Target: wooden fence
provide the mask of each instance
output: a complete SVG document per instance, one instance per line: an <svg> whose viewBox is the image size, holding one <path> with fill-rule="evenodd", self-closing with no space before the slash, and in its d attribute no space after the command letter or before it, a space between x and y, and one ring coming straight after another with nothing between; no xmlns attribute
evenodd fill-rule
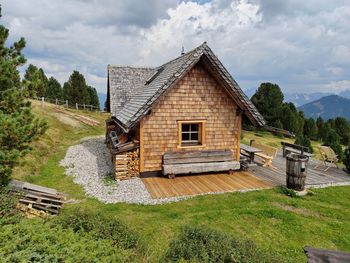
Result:
<svg viewBox="0 0 350 263"><path fill-rule="evenodd" d="M53 99L42 97L36 97L38 98L33 98L42 102L42 107L43 107L45 102L50 103L57 105L64 106L62 107L69 108L79 110L99 111L101 111L99 107L92 105L83 104L73 103L69 103L69 101L67 100Z"/></svg>

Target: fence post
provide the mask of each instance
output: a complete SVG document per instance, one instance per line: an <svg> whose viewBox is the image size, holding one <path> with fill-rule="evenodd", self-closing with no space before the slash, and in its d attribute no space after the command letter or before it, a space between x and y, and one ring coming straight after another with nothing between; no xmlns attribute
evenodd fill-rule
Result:
<svg viewBox="0 0 350 263"><path fill-rule="evenodd" d="M66 108L68 108L68 100L66 100Z"/></svg>
<svg viewBox="0 0 350 263"><path fill-rule="evenodd" d="M84 112L85 110L85 104L84 102L83 106Z"/></svg>
<svg viewBox="0 0 350 263"><path fill-rule="evenodd" d="M41 97L41 106L44 107L44 97Z"/></svg>
<svg viewBox="0 0 350 263"><path fill-rule="evenodd" d="M78 103L76 103L76 110L78 110Z"/></svg>
<svg viewBox="0 0 350 263"><path fill-rule="evenodd" d="M91 108L91 113L93 110L93 106L91 105L90 104Z"/></svg>
<svg viewBox="0 0 350 263"><path fill-rule="evenodd" d="M56 97L55 102L56 106L58 103L58 99Z"/></svg>

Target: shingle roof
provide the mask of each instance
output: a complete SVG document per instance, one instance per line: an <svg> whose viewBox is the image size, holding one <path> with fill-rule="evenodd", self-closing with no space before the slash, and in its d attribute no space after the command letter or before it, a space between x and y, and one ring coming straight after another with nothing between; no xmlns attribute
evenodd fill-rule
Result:
<svg viewBox="0 0 350 263"><path fill-rule="evenodd" d="M138 123L141 119L151 108L153 104L166 90L174 85L201 59L205 63L212 73L216 75L220 80L237 104L244 112L253 123L261 126L265 125L265 120L260 114L232 77L214 54L205 42L203 44L189 52L177 58L166 63L158 68L148 69L147 74L139 74L134 80L129 67L126 67L130 70L119 70L116 74L109 75L110 102L112 115L124 130L126 131ZM122 96L117 94L122 90L125 95L125 89L130 91L130 93L126 92L128 94L123 106L117 107L122 104L119 100ZM124 72L128 73L125 77L118 75ZM126 84L126 88L121 86ZM118 78L114 78L117 74ZM124 82L124 78L128 80Z"/></svg>
<svg viewBox="0 0 350 263"><path fill-rule="evenodd" d="M156 68L138 67L120 66L108 65L108 89L110 100L110 108L112 115L116 116L116 113L120 111L124 104L128 102L134 95L142 90L145 82L157 70Z"/></svg>

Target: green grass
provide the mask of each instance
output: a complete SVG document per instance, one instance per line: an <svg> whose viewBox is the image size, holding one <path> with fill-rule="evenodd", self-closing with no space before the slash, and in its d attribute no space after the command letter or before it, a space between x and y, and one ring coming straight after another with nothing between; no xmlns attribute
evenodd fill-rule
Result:
<svg viewBox="0 0 350 263"><path fill-rule="evenodd" d="M241 141L243 143L249 145L250 141L250 140L254 140L257 142L273 147L277 148L281 148L281 143L282 141L290 143L294 143L295 142L295 138L287 138L276 136L271 133L266 131L262 132L262 131L257 132L253 131L243 131L242 133L243 137ZM311 141L311 144L314 151L314 158L321 159L321 155L317 147L321 145L321 143L317 141Z"/></svg>
<svg viewBox="0 0 350 263"><path fill-rule="evenodd" d="M246 238L254 240L259 248L275 253L287 262L305 262L306 257L303 252L303 247L307 245L324 248L350 251L350 187L337 187L313 190L313 195L297 198L292 198L281 193L280 189L275 189L245 193L230 193L226 194L201 196L175 203L153 206L122 204L103 204L95 199L86 197L81 187L73 183L72 179L64 175L64 170L58 164L63 157L69 145L76 144L81 138L104 133L104 123L98 128L83 126L78 129L70 127L61 123L54 117L37 106L34 111L47 118L50 126L47 135L34 145L35 149L26 159L22 166L17 168L16 177L49 187L53 187L68 194L72 198L77 199L79 203L64 206L65 213L69 213L77 207L87 211L92 211L119 220L138 233L146 247L145 256L134 260L142 262L154 262L164 255L171 240L177 236L184 225L204 226L224 232L236 238ZM268 133L257 135L252 132L244 132L243 142L248 143L250 138L255 138L263 143L276 147L280 145L281 138L275 137ZM100 116L101 120L107 116Z"/></svg>

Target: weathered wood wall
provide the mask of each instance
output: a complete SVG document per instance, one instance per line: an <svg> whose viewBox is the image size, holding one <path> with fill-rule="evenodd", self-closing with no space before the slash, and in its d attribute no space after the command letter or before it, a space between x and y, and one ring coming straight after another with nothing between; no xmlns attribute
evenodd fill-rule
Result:
<svg viewBox="0 0 350 263"><path fill-rule="evenodd" d="M156 171L161 170L162 160L163 154L168 151L193 150L191 147L178 149L178 131L177 120L206 120L205 128L206 132L206 145L203 149L232 149L234 158L239 158L239 145L241 126L241 116L236 115L236 105L226 92L205 69L202 65L198 64L189 71L179 83L160 99L153 108L150 114L144 117L141 131L143 140L143 145L140 150L142 151L140 161L144 163L140 164L141 172Z"/></svg>

